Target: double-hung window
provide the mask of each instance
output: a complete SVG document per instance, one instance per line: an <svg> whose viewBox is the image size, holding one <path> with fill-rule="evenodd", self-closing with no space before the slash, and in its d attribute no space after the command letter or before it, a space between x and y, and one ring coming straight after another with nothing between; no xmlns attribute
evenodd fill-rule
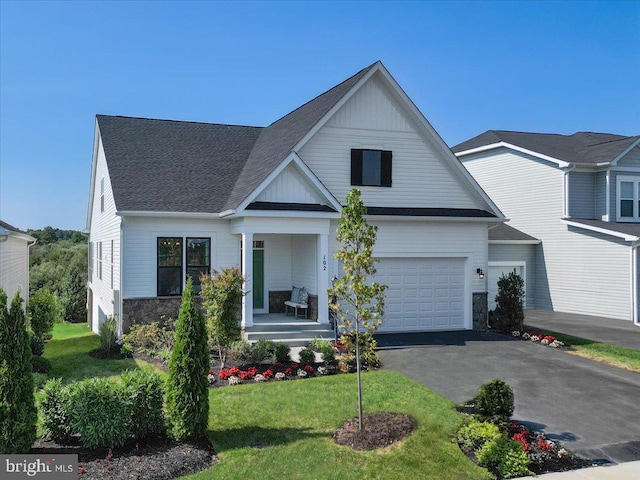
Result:
<svg viewBox="0 0 640 480"><path fill-rule="evenodd" d="M392 177L392 151L359 149L351 149L351 186L366 186L391 187Z"/></svg>
<svg viewBox="0 0 640 480"><path fill-rule="evenodd" d="M624 222L640 222L640 177L635 176L617 175L617 221Z"/></svg>
<svg viewBox="0 0 640 480"><path fill-rule="evenodd" d="M193 287L194 293L199 293L201 289L200 278L202 274L209 274L211 270L211 238L158 237L157 242L157 263L158 267L157 278L157 296L181 295L184 288L187 276L193 279Z"/></svg>

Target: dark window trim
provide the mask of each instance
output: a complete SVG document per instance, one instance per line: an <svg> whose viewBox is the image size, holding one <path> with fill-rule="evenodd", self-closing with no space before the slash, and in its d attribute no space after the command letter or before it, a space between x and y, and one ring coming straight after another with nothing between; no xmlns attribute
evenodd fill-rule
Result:
<svg viewBox="0 0 640 480"><path fill-rule="evenodd" d="M392 187L392 151L375 149L351 149L351 186L358 186L385 187ZM380 175L380 184L363 184L363 151L373 152L380 152L380 166L381 170Z"/></svg>
<svg viewBox="0 0 640 480"><path fill-rule="evenodd" d="M185 261L184 242L184 237L170 236L172 237L157 237L156 244L156 260L157 268L156 291L157 297L182 296L184 280L184 265ZM180 239L181 243L180 248L180 267L173 267L160 266L159 258L160 242L165 239ZM180 268L180 277L181 279L179 287L179 293L173 294L160 294L159 290L160 284L160 273L161 269L175 269Z"/></svg>

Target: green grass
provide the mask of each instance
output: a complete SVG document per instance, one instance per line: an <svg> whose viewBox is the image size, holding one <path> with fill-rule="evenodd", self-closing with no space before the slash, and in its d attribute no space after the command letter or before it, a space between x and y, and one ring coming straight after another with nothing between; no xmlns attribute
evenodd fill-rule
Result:
<svg viewBox="0 0 640 480"><path fill-rule="evenodd" d="M569 353L635 372L640 373L640 350L616 346L598 342L592 340L552 331L546 331L547 335L552 335L573 349L567 352Z"/></svg>
<svg viewBox="0 0 640 480"><path fill-rule="evenodd" d="M53 337L45 346L44 356L52 362L52 369L49 374L49 378L61 378L66 382L84 379L90 377L108 376L119 375L123 370L139 368L154 369L155 367L144 361L129 359L114 360L108 359L99 359L89 356L88 352L99 347L99 338L84 324L61 323L54 326Z"/></svg>
<svg viewBox="0 0 640 480"><path fill-rule="evenodd" d="M365 412L388 411L409 414L419 421L418 429L401 444L374 452L360 452L335 444L331 436L346 419L357 416L355 375L342 375L304 380L245 385L210 390L210 437L219 456L219 463L209 470L187 477L191 480L214 479L335 479L353 478L364 479L483 479L491 477L486 471L476 466L460 451L453 437L462 418L454 409L453 403L400 374L386 371L363 374L363 394Z"/></svg>

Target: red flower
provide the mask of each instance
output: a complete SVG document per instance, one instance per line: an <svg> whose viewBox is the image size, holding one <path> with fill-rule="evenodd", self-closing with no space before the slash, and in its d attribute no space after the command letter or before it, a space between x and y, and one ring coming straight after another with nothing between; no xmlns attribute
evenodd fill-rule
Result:
<svg viewBox="0 0 640 480"><path fill-rule="evenodd" d="M214 373L212 369L210 369L208 373L210 374L208 375L213 375Z"/></svg>
<svg viewBox="0 0 640 480"><path fill-rule="evenodd" d="M531 446L529 442L527 441L525 432L515 433L511 438L511 439L520 442L523 447L525 451L526 452L531 451Z"/></svg>
<svg viewBox="0 0 640 480"><path fill-rule="evenodd" d="M286 374L284 375L290 376L294 373L293 372L292 368L287 368L288 369L285 369L284 373Z"/></svg>
<svg viewBox="0 0 640 480"><path fill-rule="evenodd" d="M552 336L548 335L550 336L546 336L545 335L544 340L546 340L550 343L556 340L556 337Z"/></svg>
<svg viewBox="0 0 640 480"><path fill-rule="evenodd" d="M231 375L229 371L230 370L223 369L219 371L218 377L219 379L224 380L228 379Z"/></svg>
<svg viewBox="0 0 640 480"><path fill-rule="evenodd" d="M312 373L314 370L313 366L309 365L306 365L302 368L304 368L304 370L310 373Z"/></svg>
<svg viewBox="0 0 640 480"><path fill-rule="evenodd" d="M537 445L538 449L549 452L552 450L552 447L548 442L541 438L539 438L537 442Z"/></svg>
<svg viewBox="0 0 640 480"><path fill-rule="evenodd" d="M280 367L284 364L282 362L276 361L274 364L275 367Z"/></svg>
<svg viewBox="0 0 640 480"><path fill-rule="evenodd" d="M240 372L239 368L237 367L231 367L233 368L229 369L229 375L232 376L238 376Z"/></svg>
<svg viewBox="0 0 640 480"><path fill-rule="evenodd" d="M291 366L291 368L296 369L300 366L299 365L298 363L292 363Z"/></svg>
<svg viewBox="0 0 640 480"><path fill-rule="evenodd" d="M274 376L274 372L270 369L269 369L264 372L263 371L263 376L268 379L273 377Z"/></svg>

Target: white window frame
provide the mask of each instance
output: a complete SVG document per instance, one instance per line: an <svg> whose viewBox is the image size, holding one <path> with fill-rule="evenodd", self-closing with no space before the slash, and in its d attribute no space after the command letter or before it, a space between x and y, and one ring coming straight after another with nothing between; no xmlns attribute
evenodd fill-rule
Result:
<svg viewBox="0 0 640 480"><path fill-rule="evenodd" d="M617 175L616 180L616 218L618 222L640 222L640 176ZM621 200L629 200L628 198L622 199L621 196L621 182L629 182L633 183L633 217L625 217L621 216Z"/></svg>

